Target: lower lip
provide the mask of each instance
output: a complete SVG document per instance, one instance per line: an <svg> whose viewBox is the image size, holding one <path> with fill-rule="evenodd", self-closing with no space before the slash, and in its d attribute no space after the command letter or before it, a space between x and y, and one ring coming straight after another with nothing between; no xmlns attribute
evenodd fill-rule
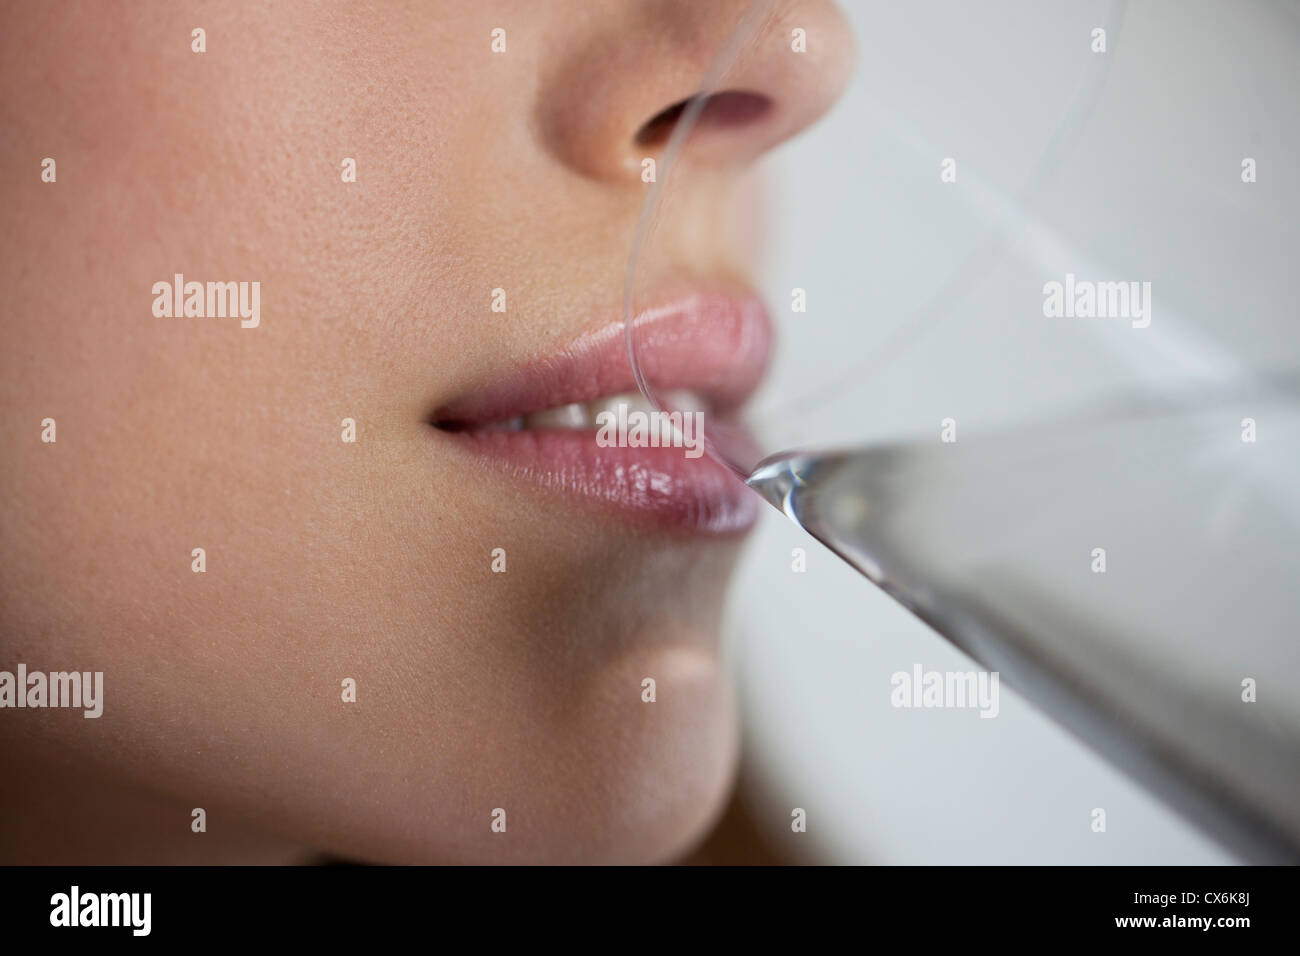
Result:
<svg viewBox="0 0 1300 956"><path fill-rule="evenodd" d="M730 471L707 455L689 459L682 447L632 448L598 446L595 431L478 429L458 432L438 432L439 437L472 453L517 478L563 498L582 501L661 529L677 529L703 535L738 535L748 530L757 520L758 498Z"/></svg>

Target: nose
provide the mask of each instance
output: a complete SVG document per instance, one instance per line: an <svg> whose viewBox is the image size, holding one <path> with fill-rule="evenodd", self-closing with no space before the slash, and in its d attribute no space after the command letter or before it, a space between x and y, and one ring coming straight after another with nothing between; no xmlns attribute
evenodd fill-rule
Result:
<svg viewBox="0 0 1300 956"><path fill-rule="evenodd" d="M847 84L854 58L850 30L837 8L827 0L721 0L635 0L631 3L593 5L599 11L572 34L563 52L541 79L537 124L546 148L555 158L583 176L614 182L640 182L645 157L656 157L685 113L697 114L685 143L682 160L715 165L744 164L799 132L828 110ZM706 91L700 87L710 77L715 80Z"/></svg>

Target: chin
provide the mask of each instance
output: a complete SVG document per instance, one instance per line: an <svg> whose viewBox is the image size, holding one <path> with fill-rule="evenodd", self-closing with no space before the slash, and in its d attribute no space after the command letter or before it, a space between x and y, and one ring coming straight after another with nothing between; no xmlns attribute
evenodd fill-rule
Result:
<svg viewBox="0 0 1300 956"><path fill-rule="evenodd" d="M400 726L355 728L333 738L334 771L317 770L315 781L299 780L302 799L313 801L318 812L282 820L289 837L337 857L370 863L417 864L657 864L676 862L702 840L721 815L730 794L737 766L739 731L733 691L715 648L696 643L655 643L631 639L628 647L581 680L566 683L531 680L497 688L472 708L458 706L451 721L431 715L412 728L407 710ZM655 701L644 701L643 680L653 674Z"/></svg>

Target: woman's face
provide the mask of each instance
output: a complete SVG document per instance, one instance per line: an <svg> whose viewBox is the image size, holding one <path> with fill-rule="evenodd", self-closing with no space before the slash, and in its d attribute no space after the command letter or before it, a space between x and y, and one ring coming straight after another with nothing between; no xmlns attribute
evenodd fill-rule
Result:
<svg viewBox="0 0 1300 956"><path fill-rule="evenodd" d="M416 2L378 4L19 4L0 14L5 110L3 276L0 670L103 672L103 717L56 709L0 710L0 751L29 769L29 786L133 794L167 809L151 825L200 857L238 831L375 862L634 862L672 859L702 834L726 797L737 736L717 643L723 589L756 506L741 485L710 460L672 449L600 448L587 410L542 411L636 391L619 328L628 255L647 189L641 160L660 155L670 117L650 120L692 95L747 4L691 0ZM643 276L651 361L721 422L753 387L766 355L766 330L736 263L734 189L748 163L829 108L849 68L846 28L824 2L778 3L687 147L674 203ZM208 283L245 283L246 313L209 316ZM206 809L207 834L190 832L194 807ZM807 52L791 50L794 29L806 30Z"/></svg>

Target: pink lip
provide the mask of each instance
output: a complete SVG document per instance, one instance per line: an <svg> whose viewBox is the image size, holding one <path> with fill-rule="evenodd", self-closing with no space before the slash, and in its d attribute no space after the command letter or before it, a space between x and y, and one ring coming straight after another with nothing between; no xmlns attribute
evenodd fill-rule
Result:
<svg viewBox="0 0 1300 956"><path fill-rule="evenodd" d="M584 334L564 348L520 364L494 382L443 405L431 420L440 427L435 434L520 478L562 496L599 503L658 524L705 534L735 534L750 528L759 512L756 498L730 470L709 455L688 459L683 448L599 447L593 431L546 429L511 431L487 426L522 414L637 390L621 320ZM742 430L729 418L759 384L770 355L771 325L763 305L754 297L703 291L678 298L637 316L636 333L642 368L655 391L690 389L708 404L703 431L710 444L738 441Z"/></svg>

